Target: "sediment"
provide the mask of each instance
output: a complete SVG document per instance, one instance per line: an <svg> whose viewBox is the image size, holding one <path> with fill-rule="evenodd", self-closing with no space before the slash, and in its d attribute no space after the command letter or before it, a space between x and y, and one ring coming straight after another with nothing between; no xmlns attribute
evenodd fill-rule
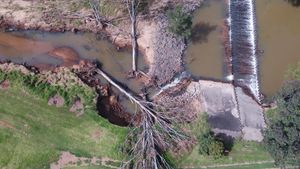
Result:
<svg viewBox="0 0 300 169"><path fill-rule="evenodd" d="M183 63L183 53L186 47L186 45L183 39L176 37L168 31L168 21L166 16L164 11L164 13L159 13L148 22L141 23L144 27L140 26L140 31L141 33L137 43L144 49L147 60L149 64L149 70L148 74L151 78L156 80L157 84L161 86L167 83L169 83L176 74L184 70ZM183 5L185 12L189 14L201 5L202 1L200 0L197 1L192 0L188 1L180 1L176 4L177 3L170 1L171 2L164 1L160 3L167 3L171 6L178 5ZM158 8L159 4L152 8Z"/></svg>

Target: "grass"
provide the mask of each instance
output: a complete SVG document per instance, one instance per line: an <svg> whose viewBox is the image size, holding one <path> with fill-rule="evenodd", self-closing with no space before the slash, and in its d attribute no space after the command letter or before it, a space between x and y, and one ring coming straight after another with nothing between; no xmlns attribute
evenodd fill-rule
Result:
<svg viewBox="0 0 300 169"><path fill-rule="evenodd" d="M113 169L108 167L102 166L83 166L81 167L67 167L63 169Z"/></svg>
<svg viewBox="0 0 300 169"><path fill-rule="evenodd" d="M269 124L273 121L277 120L279 117L279 115L278 110L279 112L278 108L273 108L275 109L270 109L266 111L265 115L267 124Z"/></svg>
<svg viewBox="0 0 300 169"><path fill-rule="evenodd" d="M0 168L15 169L22 169L27 168L34 169L49 168L49 164L58 160L61 151L69 151L77 156L93 157L92 156L113 158L118 160L123 158L123 154L120 153L119 146L124 139L127 132L126 128L121 128L113 125L97 115L94 111L90 110L78 118L66 108L57 108L52 106L48 106L46 101L33 96L18 88L12 88L8 90L0 90L0 97ZM100 131L100 138L92 138L92 132ZM3 121L7 125L3 125Z"/></svg>
<svg viewBox="0 0 300 169"><path fill-rule="evenodd" d="M183 158L177 165L182 166L192 166L196 167L201 166L206 166L224 164L232 164L250 162L248 163L263 161L271 161L273 160L268 153L264 150L263 146L258 143L254 142L236 141L238 142L235 142L231 152L230 152L228 156L223 156L223 157L219 159L215 159L212 157L199 155L198 151L198 147L196 146L191 153Z"/></svg>
<svg viewBox="0 0 300 169"><path fill-rule="evenodd" d="M274 163L272 162L268 163L258 164L242 165L234 166L222 167L218 167L214 169L264 169L271 168L275 168Z"/></svg>

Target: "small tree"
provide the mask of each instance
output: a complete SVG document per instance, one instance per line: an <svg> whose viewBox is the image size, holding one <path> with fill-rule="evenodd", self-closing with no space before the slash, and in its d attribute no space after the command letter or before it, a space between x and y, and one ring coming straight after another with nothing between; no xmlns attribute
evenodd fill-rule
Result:
<svg viewBox="0 0 300 169"><path fill-rule="evenodd" d="M275 164L283 168L288 164L300 166L300 81L291 81L285 85L279 93L276 100L277 100L278 107L275 113L277 113L276 118L270 120L268 128L264 131L264 143L266 148L274 159L275 160Z"/></svg>
<svg viewBox="0 0 300 169"><path fill-rule="evenodd" d="M204 155L211 156L216 159L221 158L224 152L224 146L223 142L220 141L216 138L215 137L213 133L209 131L210 132L204 133L200 133L202 134L198 137L199 147L199 154Z"/></svg>
<svg viewBox="0 0 300 169"><path fill-rule="evenodd" d="M187 38L188 38L191 36L192 24L192 19L191 15L185 13L182 8L181 6L177 6L175 9L167 11L167 15L169 22L169 28L168 26L169 31L180 37Z"/></svg>

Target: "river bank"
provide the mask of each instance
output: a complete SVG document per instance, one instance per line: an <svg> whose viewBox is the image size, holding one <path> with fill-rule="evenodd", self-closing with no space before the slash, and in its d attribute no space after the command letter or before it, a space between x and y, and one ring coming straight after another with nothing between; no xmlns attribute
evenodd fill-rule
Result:
<svg viewBox="0 0 300 169"><path fill-rule="evenodd" d="M49 105L52 105L58 107L68 107L70 112L74 112L76 116L80 116L85 113L86 109L94 109L98 110L98 114L107 119L112 123L121 126L128 126L131 122L132 118L132 113L127 111L126 109L118 99L118 95L114 93L109 85L103 85L100 80L95 77L93 70L97 69L97 65L82 60L79 64L74 65L71 67L58 67L45 70L40 70L36 67L11 63L0 63L0 71L1 75L0 84L6 88L10 88L10 85L23 85L24 88L29 88L33 93L38 95L47 100ZM133 125L139 124L138 116L135 116L135 122L131 124ZM13 84L15 83L21 83L19 84Z"/></svg>
<svg viewBox="0 0 300 169"><path fill-rule="evenodd" d="M96 33L100 33L101 32L107 34L109 38L112 42L120 47L130 46L131 42L130 33L130 23L128 19L124 18L116 24L108 24L104 26L97 22L93 15L93 11L88 5L81 1L74 7L73 1L69 3L45 1L46 2L29 1L19 0L12 3L9 1L2 2L0 8L0 27L5 30L37 30L58 32L71 31L75 32L80 31L90 31ZM149 18L139 17L137 21L137 25L139 50L143 51L145 54L145 59L149 65L149 69L148 74L151 79L156 79L158 84L162 85L170 81L174 76L174 75L183 70L183 65L182 56L186 46L183 40L175 37L167 31L168 22L164 13L166 7L171 8L177 5L183 5L184 10L189 13L193 11L201 5L202 1L195 0L189 1L180 0L175 2L168 0L155 3L149 5ZM115 10L120 12L115 12L108 17L108 19L120 18L120 16L128 15L126 10L118 10L120 6L115 6Z"/></svg>
<svg viewBox="0 0 300 169"><path fill-rule="evenodd" d="M72 12L69 5L63 5L59 8L55 8L57 4L46 1L44 4L34 1L30 1L18 0L11 4L7 1L3 2L0 8L1 20L1 27L6 30L25 29L36 29L46 31L56 31L60 32L69 31L91 31L95 33L103 32L107 34L110 40L121 48L131 45L130 34L130 24L127 18L114 25L110 24L104 25L99 25L93 15L93 11L86 6L80 6ZM240 136L241 131L246 127L252 127L259 131L264 126L263 111L261 107L240 89L228 83L219 83L211 81L205 81L189 80L193 82L182 91L176 90L185 96L178 101L187 104L189 100L195 105L185 104L190 106L183 109L182 113L188 112L186 121L192 121L201 112L206 111L212 116L211 123L216 124L215 129L222 132L225 125L220 126L216 125L221 121L236 124L230 128L228 134L235 137ZM200 6L202 1L195 0L185 1L181 0L175 1L166 0L158 3L153 3L149 8L151 18L139 18L137 23L138 37L138 42L140 50L144 52L145 59L150 68L146 75L160 87L171 82L177 74L184 71L183 62L183 53L186 48L184 40L175 37L167 31L168 22L164 12L166 7L173 7L176 5L183 5L183 9L187 12L190 13ZM75 53L70 52L74 57L70 58L64 55L61 49L51 53L54 57L56 56L69 63L64 66L72 66L78 63L78 57ZM108 96L101 102L100 106L104 108L104 113L114 110L120 110L120 107L115 105L105 106L109 103L117 103L116 98ZM237 111L244 108L239 108L238 99L240 95L240 100L245 100L255 107L255 112L247 112L246 110L241 113ZM179 104L173 92L166 94L168 99L153 99L165 104ZM249 119L254 119L259 118L258 123L247 122L246 114L253 114L258 116ZM119 123L131 117L119 112L123 116L114 123ZM247 140L261 140L261 135L252 136ZM52 12L56 13L60 10L61 14L47 17ZM113 16L118 17L127 13L124 11ZM45 7L38 10L32 10L32 8ZM93 78L87 76L86 83ZM109 114L102 114L105 118ZM236 131L238 134L229 134ZM244 135L245 139L250 133ZM75 12L79 17L74 17ZM188 89L193 88L193 93ZM81 23L76 26L76 22ZM174 88L179 88L176 84ZM242 94L237 95L237 91ZM172 99L172 103L167 102ZM215 97L220 100L214 100ZM65 48L64 51L69 51ZM245 106L247 104L240 104ZM121 125L127 125L127 123Z"/></svg>

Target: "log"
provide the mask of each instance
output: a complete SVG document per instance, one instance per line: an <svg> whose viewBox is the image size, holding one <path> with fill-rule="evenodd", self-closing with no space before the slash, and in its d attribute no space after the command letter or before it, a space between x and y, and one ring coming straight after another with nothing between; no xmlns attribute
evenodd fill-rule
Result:
<svg viewBox="0 0 300 169"><path fill-rule="evenodd" d="M137 71L137 66L136 61L138 56L138 52L137 48L138 48L137 42L136 27L136 16L137 14L136 7L137 9L136 0L126 0L128 11L130 17L131 23L131 34L132 52L132 71L135 72Z"/></svg>
<svg viewBox="0 0 300 169"><path fill-rule="evenodd" d="M136 61L138 56L137 45L136 27L136 4L135 0L131 0L131 30L132 28L131 32L132 46L132 69L135 73L137 70L137 66Z"/></svg>
<svg viewBox="0 0 300 169"><path fill-rule="evenodd" d="M103 71L99 69L98 69L96 70L95 71L95 72L102 76L104 78L112 85L117 88L117 89L128 97L131 101L132 102L138 105L142 111L146 112L147 113L153 118L154 118L156 121L157 117L147 105L144 105L143 101L144 102L148 102L146 101L140 100L140 99L134 96L134 95L127 91L115 82Z"/></svg>

